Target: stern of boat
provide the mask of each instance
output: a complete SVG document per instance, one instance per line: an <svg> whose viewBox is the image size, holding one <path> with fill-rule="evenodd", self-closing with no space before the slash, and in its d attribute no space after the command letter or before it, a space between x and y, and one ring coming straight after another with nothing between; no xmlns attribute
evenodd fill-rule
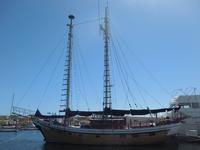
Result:
<svg viewBox="0 0 200 150"><path fill-rule="evenodd" d="M181 126L181 123L175 123L177 124L172 124L169 129L168 134L168 136L176 136L177 135L179 130Z"/></svg>

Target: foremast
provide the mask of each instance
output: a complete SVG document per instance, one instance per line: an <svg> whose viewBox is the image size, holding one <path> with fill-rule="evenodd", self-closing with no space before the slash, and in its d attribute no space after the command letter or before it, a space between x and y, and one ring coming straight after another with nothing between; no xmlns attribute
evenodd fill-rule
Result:
<svg viewBox="0 0 200 150"><path fill-rule="evenodd" d="M104 87L103 93L104 91L103 96L104 94L103 101L103 107L104 111L112 109L111 108L111 104L112 106L111 99L111 86L110 75L110 71L109 54L109 26L108 9L108 5L105 9L104 26L101 26L101 30L103 31L104 39L104 80L103 89Z"/></svg>
<svg viewBox="0 0 200 150"><path fill-rule="evenodd" d="M66 74L65 73L66 77L66 79L65 77L66 83L66 100L65 98L66 102L65 115L64 125L66 126L69 126L69 121L68 121L70 109L70 105L71 89L71 82L72 66L72 45L73 31L72 33L73 29L73 19L76 18L72 15L69 15L68 17L70 21L68 25L67 23L68 28L69 28L67 46L66 64L66 70L65 68Z"/></svg>

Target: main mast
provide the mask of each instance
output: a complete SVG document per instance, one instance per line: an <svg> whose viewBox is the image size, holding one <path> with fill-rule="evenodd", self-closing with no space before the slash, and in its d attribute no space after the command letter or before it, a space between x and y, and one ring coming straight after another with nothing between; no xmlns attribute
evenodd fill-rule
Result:
<svg viewBox="0 0 200 150"><path fill-rule="evenodd" d="M72 15L69 15L68 17L70 21L69 25L68 23L67 25L69 29L68 38L67 54L66 57L67 64L66 65L66 80L65 78L66 82L66 104L65 115L65 119L64 123L65 125L69 125L67 120L67 118L69 118L70 105L70 101L71 87L71 76L72 70L71 72L72 68L72 44L73 32L72 34L73 26L73 19L76 18Z"/></svg>
<svg viewBox="0 0 200 150"><path fill-rule="evenodd" d="M108 5L105 9L104 26L101 27L102 30L104 35L104 90L103 107L104 111L107 110L111 109L111 89L110 76L110 72L109 55L109 26L108 9Z"/></svg>

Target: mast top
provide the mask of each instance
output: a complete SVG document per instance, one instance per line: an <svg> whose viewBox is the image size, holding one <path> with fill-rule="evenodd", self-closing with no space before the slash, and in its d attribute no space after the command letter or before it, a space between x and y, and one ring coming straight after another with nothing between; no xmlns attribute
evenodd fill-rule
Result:
<svg viewBox="0 0 200 150"><path fill-rule="evenodd" d="M71 19L75 19L75 16L73 15L69 15L68 18Z"/></svg>

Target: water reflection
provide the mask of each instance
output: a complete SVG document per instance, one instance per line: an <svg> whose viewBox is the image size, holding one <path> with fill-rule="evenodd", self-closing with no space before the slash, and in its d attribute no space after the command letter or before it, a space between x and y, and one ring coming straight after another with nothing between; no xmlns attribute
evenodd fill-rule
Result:
<svg viewBox="0 0 200 150"><path fill-rule="evenodd" d="M200 142L199 144L195 143L180 143L177 150L200 150Z"/></svg>
<svg viewBox="0 0 200 150"><path fill-rule="evenodd" d="M49 143L45 143L42 150L189 150L192 148L190 147L189 149L179 149L179 145L177 144L158 145L148 146L88 146L68 145L55 144ZM184 146L182 147L184 148Z"/></svg>
<svg viewBox="0 0 200 150"><path fill-rule="evenodd" d="M173 145L170 141L171 144L156 145L150 146L86 146L80 145L82 146L73 145L55 144L49 143L45 143L41 134L39 131L19 131L21 132L14 133L0 132L0 150L200 150L200 142L199 144L185 143L177 143L175 140L171 140L176 142L173 143Z"/></svg>

